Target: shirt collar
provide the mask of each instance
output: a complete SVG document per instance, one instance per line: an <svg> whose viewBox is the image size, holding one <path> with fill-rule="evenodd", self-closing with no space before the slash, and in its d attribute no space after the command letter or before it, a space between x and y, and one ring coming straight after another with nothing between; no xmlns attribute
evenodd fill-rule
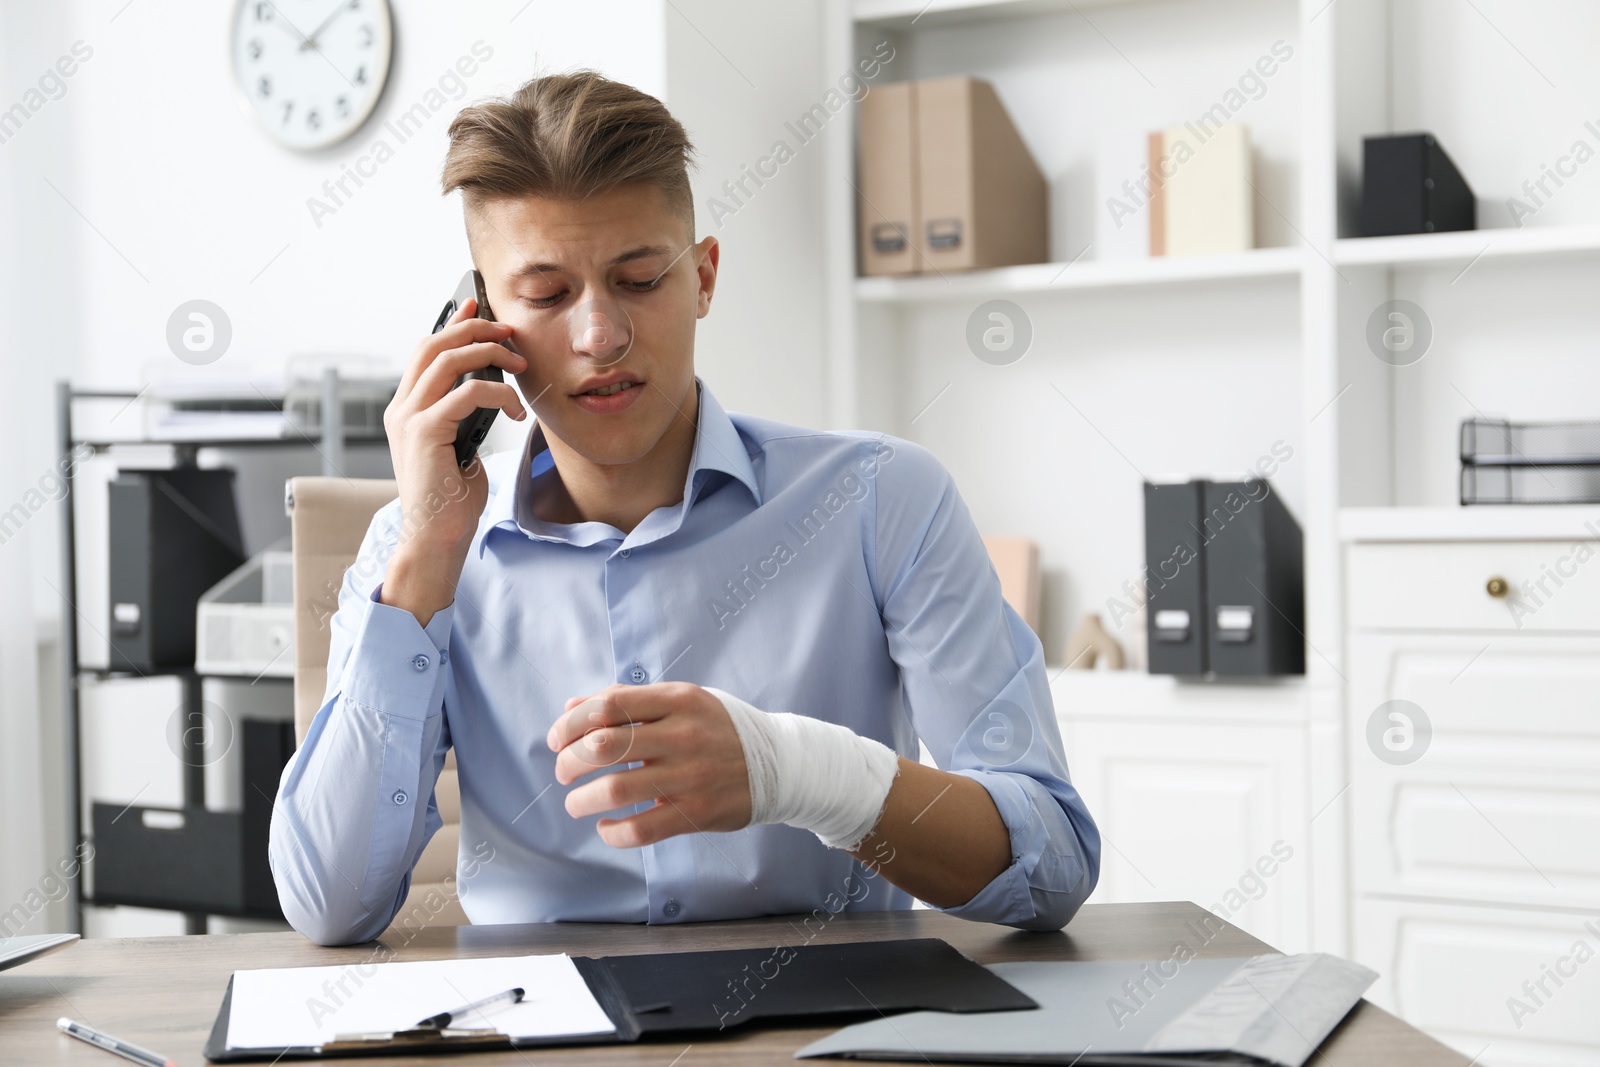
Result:
<svg viewBox="0 0 1600 1067"><path fill-rule="evenodd" d="M532 480L554 466L541 425L535 424L529 431L513 472L500 480L488 503L475 547L481 558L489 532L497 528L515 529L532 538L590 545L616 535L615 529L599 521L570 524L551 523L535 518L531 510ZM762 501L760 486L746 444L732 420L698 376L695 380L699 401L695 442L679 512L678 523L696 500L715 471L744 484L758 507Z"/></svg>

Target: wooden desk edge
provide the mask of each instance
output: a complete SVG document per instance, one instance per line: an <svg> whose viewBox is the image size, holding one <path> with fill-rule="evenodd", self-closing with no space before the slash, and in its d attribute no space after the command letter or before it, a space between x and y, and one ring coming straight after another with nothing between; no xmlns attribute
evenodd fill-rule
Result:
<svg viewBox="0 0 1600 1067"><path fill-rule="evenodd" d="M826 913L662 926L595 924L392 928L372 944L324 949L293 933L89 940L10 971L0 972L0 1063L107 1065L106 1053L58 1033L55 1018L66 1015L172 1057L185 1066L204 1063L202 1052L231 972L252 967L309 966L549 952L589 955L940 937L980 963L1066 959L1164 958L1180 940L1198 956L1243 956L1274 952L1271 947L1190 902L1086 906L1062 932L1028 933L924 910L886 913ZM1320 1067L1406 1062L1407 1067L1470 1067L1468 1059L1365 1000L1334 1031L1312 1059ZM793 1064L792 1052L836 1026L750 1029L708 1036L696 1035L680 1067L702 1063ZM541 1064L663 1064L681 1051L688 1040L541 1050ZM500 1063L526 1065L525 1053L477 1053L471 1063L489 1067ZM437 1057L362 1057L363 1067L385 1064L439 1064Z"/></svg>

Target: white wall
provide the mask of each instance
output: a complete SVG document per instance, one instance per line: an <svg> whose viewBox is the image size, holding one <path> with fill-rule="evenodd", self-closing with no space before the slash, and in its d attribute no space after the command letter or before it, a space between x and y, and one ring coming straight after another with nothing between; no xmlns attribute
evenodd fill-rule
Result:
<svg viewBox="0 0 1600 1067"><path fill-rule="evenodd" d="M449 117L473 99L510 90L535 73L589 64L653 93L664 89L659 4L644 0L589 6L521 0L448 6L405 0L394 2L397 37L392 80L370 123L343 145L315 155L291 153L270 142L240 112L233 98L227 48L229 7L140 1L107 27L102 5L76 5L78 36L105 39L78 88L75 138L82 154L76 170L57 183L150 280L144 282L84 226L73 227L97 301L83 320L88 372L98 380L131 382L135 362L150 350L132 338L159 340L171 306L200 294L229 310L235 328L233 349L221 365L306 351L366 352L402 359L427 327L468 261L458 199L438 195L438 175ZM437 112L423 132L400 144L382 128L388 119L416 103L480 38L495 50L459 97ZM334 215L315 223L305 204L342 166L370 152L383 137L396 152Z"/></svg>
<svg viewBox="0 0 1600 1067"><path fill-rule="evenodd" d="M389 87L370 123L344 145L312 155L290 153L261 135L234 102L228 55L230 4L143 0L133 4L0 2L0 107L9 107L77 40L93 49L60 98L48 101L0 150L0 371L0 508L8 507L55 462L51 383L68 376L80 387L138 386L141 364L182 371L163 343L166 317L178 303L200 296L220 304L233 321L233 347L212 369L221 374L305 352L368 354L399 362L409 353L468 262L458 199L439 196L438 175L449 117L469 100L508 91L535 73L588 65L659 96L666 93L665 5L658 0L616 0L603 5L514 0L447 5L395 0L396 54ZM0 554L0 800L8 813L33 812L60 792L57 750L38 744L40 718L54 725L58 709L37 709L34 618L48 631L59 615L56 506L41 509ZM131 801L135 778L155 781L142 803L176 790L177 766L159 730L142 729L171 712L171 693L137 694L121 683L98 700L110 744L90 745L88 764L101 768L101 799ZM305 201L375 143L387 118L412 106L480 38L495 52L452 100L336 213L315 225ZM0 908L19 899L65 848L58 825L47 844L37 817L0 820ZM174 932L175 916L123 912L94 926L98 933ZM85 589L103 584L104 543L83 545ZM104 611L85 606L85 619L98 625ZM40 921L61 927L59 910Z"/></svg>
<svg viewBox="0 0 1600 1067"><path fill-rule="evenodd" d="M19 134L0 145L0 322L0 458L0 511L9 511L50 467L54 438L47 384L51 373L70 374L78 346L70 335L69 301L62 290L73 275L69 258L54 251L41 220L39 191L53 196L36 175L69 169L71 146L59 130L67 100L52 101ZM40 596L56 597L50 588L29 578L39 559L53 559L55 531L52 506L42 508L0 546L0 791L0 915L10 916L7 929L16 930L15 906L33 917L24 928L34 933L60 924L55 905L40 907L52 890L44 881L49 866L67 850L57 822L52 826L42 789L55 783L56 760L52 750L41 767L41 732L49 732L40 708L35 615L52 615L58 608ZM54 5L0 3L0 108L9 108L72 41L70 22ZM80 87L69 83L68 97Z"/></svg>
<svg viewBox="0 0 1600 1067"><path fill-rule="evenodd" d="M811 426L824 425L827 408L823 361L824 310L822 295L822 158L828 142L850 136L843 117L804 146L784 126L817 103L823 90L843 72L820 70L822 16L817 2L765 4L754 18L748 0L675 0L666 7L667 102L697 147L698 168L693 174L697 236L714 235L721 245L721 268L711 313L698 325L696 366L725 408ZM759 187L749 180L736 201L722 190L724 182L738 182L781 139L796 153Z"/></svg>

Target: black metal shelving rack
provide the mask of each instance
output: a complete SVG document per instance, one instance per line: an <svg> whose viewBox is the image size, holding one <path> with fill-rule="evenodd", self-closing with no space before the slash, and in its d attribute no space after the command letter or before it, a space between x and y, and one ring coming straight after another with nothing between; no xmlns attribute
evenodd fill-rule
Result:
<svg viewBox="0 0 1600 1067"><path fill-rule="evenodd" d="M82 666L78 655L79 611L77 605L75 478L66 476L61 515L62 595L61 657L64 710L63 736L69 853L76 857L85 841L81 771L81 693L84 682L174 678L180 682L185 722L203 722L202 677L191 666L158 670L145 674ZM316 436L178 440L154 438L104 439L78 438L73 430L73 403L80 400L123 400L131 405L141 393L118 390L77 390L67 381L58 382L56 397L60 470L70 470L76 449L86 446L97 453L115 446L165 446L175 449L175 466L194 465L202 448L243 449L313 447L321 454L323 473L338 474L346 444L382 444L382 435L350 437L343 432L341 406L337 401L337 378L330 373L324 376L321 432ZM204 734L197 730L182 730L180 734L183 751L182 797L185 808L205 806ZM68 911L73 933L83 931L84 906L96 903L82 894L84 871L69 881ZM235 914L221 911L191 911L172 906L184 914L187 933L205 933L208 914ZM157 902L141 902L141 906L160 907Z"/></svg>

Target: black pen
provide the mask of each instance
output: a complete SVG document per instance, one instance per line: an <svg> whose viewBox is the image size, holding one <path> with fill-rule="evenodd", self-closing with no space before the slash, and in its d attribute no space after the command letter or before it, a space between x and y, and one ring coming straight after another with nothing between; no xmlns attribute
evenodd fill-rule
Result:
<svg viewBox="0 0 1600 1067"><path fill-rule="evenodd" d="M487 1013L486 1009L492 1009L518 1002L524 997L524 989L517 987L490 996L450 1011L442 1012L424 1019L416 1024L416 1028L445 1029L456 1019L474 1012Z"/></svg>
<svg viewBox="0 0 1600 1067"><path fill-rule="evenodd" d="M65 1017L60 1017L57 1022L58 1028L69 1035L146 1067L177 1067L175 1061L146 1049L117 1039Z"/></svg>

